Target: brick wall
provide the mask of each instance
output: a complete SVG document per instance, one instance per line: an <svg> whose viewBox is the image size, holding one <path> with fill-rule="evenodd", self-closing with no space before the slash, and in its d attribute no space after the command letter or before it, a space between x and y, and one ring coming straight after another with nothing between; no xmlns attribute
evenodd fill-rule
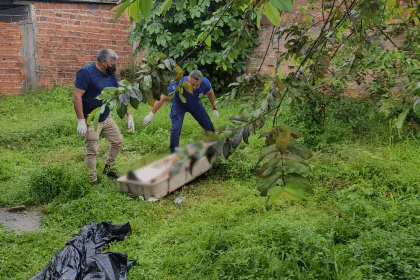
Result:
<svg viewBox="0 0 420 280"><path fill-rule="evenodd" d="M284 47L286 40L283 38L279 38L275 35L271 41L270 40L273 29L273 25L264 15L261 21L261 30L258 31L259 39L261 43L260 45L254 48L251 58L247 60L247 72L250 73L260 70L259 74L274 75L276 63L279 52L284 52L288 51ZM297 0L293 6L291 13L283 13L283 20L280 26L283 27L288 26L292 21L295 16L298 6L306 6L306 0ZM405 39L404 33L391 38L393 42L387 40L375 41L389 51L395 48L394 44L397 46L401 46ZM310 33L314 36L318 36L321 30L322 22L320 21L321 17L320 9L313 9L307 12L318 18L318 24L314 26L310 29ZM296 70L294 66L283 63L280 67L286 72L292 71ZM389 23L389 28L394 24L398 24L402 22L395 20L390 22ZM364 91L361 87L355 85L354 87L356 92Z"/></svg>
<svg viewBox="0 0 420 280"><path fill-rule="evenodd" d="M86 64L96 60L96 56L101 49L108 48L115 50L119 57L119 67L130 64L132 51L132 47L125 42L129 35L129 29L131 22L126 20L123 16L113 26L113 18L116 12L110 12L114 5L70 4L35 3L35 16L37 27L37 51L38 73L39 85L51 86L57 83L62 84L70 85L74 84L76 71Z"/></svg>
<svg viewBox="0 0 420 280"><path fill-rule="evenodd" d="M275 69L278 53L287 51L284 47L285 41L283 38L278 39L275 34L270 42L273 29L273 24L263 15L261 22L261 30L258 31L259 37L261 44L255 48L252 56L247 62L247 70L249 73L258 71L260 69L259 74L273 75L275 73ZM294 4L290 13L283 13L282 18L281 27L287 27L293 20L299 6L307 6L307 0L297 0ZM294 66L283 63L281 66L286 72L294 70ZM307 12L320 18L320 9L313 9ZM316 27L312 29L314 35L319 32L319 28Z"/></svg>
<svg viewBox="0 0 420 280"><path fill-rule="evenodd" d="M6 23L0 22L0 94L11 94L18 93L21 91L25 78L25 69L24 65L25 59L23 55L21 55L21 51L23 44L23 32L20 24L16 23Z"/></svg>

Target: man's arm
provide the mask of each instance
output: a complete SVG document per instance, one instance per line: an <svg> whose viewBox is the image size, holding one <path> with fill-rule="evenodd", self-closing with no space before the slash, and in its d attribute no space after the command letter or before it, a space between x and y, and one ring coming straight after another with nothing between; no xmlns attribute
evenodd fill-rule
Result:
<svg viewBox="0 0 420 280"><path fill-rule="evenodd" d="M86 91L78 88L75 88L74 91L72 99L73 99L75 114L76 112L77 119L84 119L83 111L82 98L85 92Z"/></svg>
<svg viewBox="0 0 420 280"><path fill-rule="evenodd" d="M146 125L152 121L154 115L157 111L162 105L165 101L169 99L169 96L163 95L161 95L160 100L155 102L150 113L145 117L143 121L143 125Z"/></svg>
<svg viewBox="0 0 420 280"><path fill-rule="evenodd" d="M82 97L86 91L75 87L73 97L74 109L78 120L77 131L78 134L83 137L86 135L87 129L86 120L85 120L83 112Z"/></svg>
<svg viewBox="0 0 420 280"><path fill-rule="evenodd" d="M152 108L151 112L154 114L156 113L165 101L169 99L169 96L163 95L161 95L160 100L155 102Z"/></svg>
<svg viewBox="0 0 420 280"><path fill-rule="evenodd" d="M217 110L217 108L215 104L216 99L213 89L210 89L207 93L207 95L213 109L213 110Z"/></svg>

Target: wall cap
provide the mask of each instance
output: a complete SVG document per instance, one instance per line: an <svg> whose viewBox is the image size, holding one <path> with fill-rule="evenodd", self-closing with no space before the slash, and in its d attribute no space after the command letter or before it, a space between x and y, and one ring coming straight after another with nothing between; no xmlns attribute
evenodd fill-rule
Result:
<svg viewBox="0 0 420 280"><path fill-rule="evenodd" d="M49 3L74 4L108 4L115 5L120 1L118 0L12 0L13 4L17 5L21 4L22 5L32 4L46 2L44 3Z"/></svg>

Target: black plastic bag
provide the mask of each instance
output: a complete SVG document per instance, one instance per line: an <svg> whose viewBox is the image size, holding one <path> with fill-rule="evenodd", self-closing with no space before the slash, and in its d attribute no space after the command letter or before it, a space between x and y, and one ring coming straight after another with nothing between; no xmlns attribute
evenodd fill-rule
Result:
<svg viewBox="0 0 420 280"><path fill-rule="evenodd" d="M103 222L98 225L94 222L83 227L80 234L74 236L67 242L65 247L57 253L49 264L36 276L29 280L62 280L66 279L83 280L97 279L112 280L122 280L126 279L128 271L131 266L135 261L128 261L125 253L113 253L99 254L104 246L114 241L122 241L131 231L131 227L129 223L118 225L113 225L109 222Z"/></svg>

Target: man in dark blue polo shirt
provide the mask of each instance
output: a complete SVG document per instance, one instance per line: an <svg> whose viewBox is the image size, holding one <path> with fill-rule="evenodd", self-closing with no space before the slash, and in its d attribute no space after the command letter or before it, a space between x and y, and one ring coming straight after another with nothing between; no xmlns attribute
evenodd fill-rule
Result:
<svg viewBox="0 0 420 280"><path fill-rule="evenodd" d="M115 163L116 158L123 143L123 139L117 125L111 117L109 108L106 108L104 112L100 115L97 131L94 130L93 124L87 126L86 121L89 114L95 109L101 106L103 101L96 99L104 87L118 87L118 82L115 74L118 57L114 50L105 49L100 51L97 57L97 61L82 67L77 73L73 98L74 107L78 120L77 130L78 134L85 138L86 148L86 162L92 184L95 185L98 183L96 167L96 158L98 154L98 146L99 135L101 135L111 142L110 148L103 173L109 177L118 179L118 175L112 169ZM129 110L127 108L127 123L130 131L134 132L134 122Z"/></svg>
<svg viewBox="0 0 420 280"><path fill-rule="evenodd" d="M205 131L215 132L214 127L207 113L200 100L199 96L202 94L206 94L210 102L213 109L213 115L216 120L219 115L217 108L215 104L216 99L210 82L205 76L204 78L200 71L194 69L189 76L183 77L178 84L181 86L183 81L186 81L191 84L193 91L192 95L184 91L183 95L187 103L183 103L180 99L178 94L175 94L171 107L171 111L170 116L172 124L171 132L170 147L171 153L175 152L175 148L179 146L179 139L181 132L184 116L186 112L190 113ZM169 97L162 94L160 100L155 102L150 113L145 118L143 123L146 125L153 119L153 116L161 106ZM174 91L176 86L176 82L173 82L168 88L169 93Z"/></svg>

